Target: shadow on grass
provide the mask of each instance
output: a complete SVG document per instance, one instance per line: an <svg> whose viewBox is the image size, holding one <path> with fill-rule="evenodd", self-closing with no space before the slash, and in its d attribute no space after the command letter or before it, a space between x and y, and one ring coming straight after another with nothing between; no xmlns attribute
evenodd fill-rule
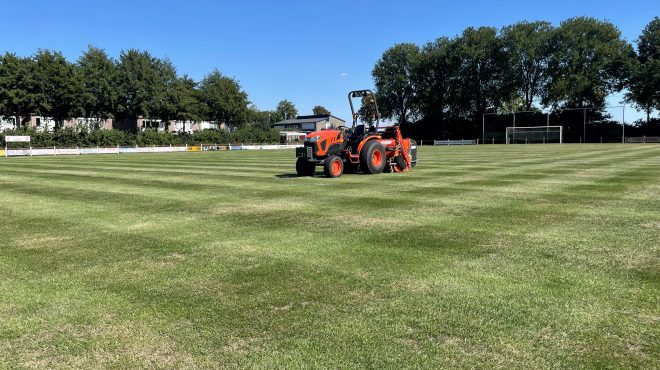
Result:
<svg viewBox="0 0 660 370"><path fill-rule="evenodd" d="M286 179L291 178L308 177L317 178L327 178L323 172L317 172L311 176L303 176L299 175L296 173L276 174L275 177L278 178L282 178ZM340 177L346 176L367 175L367 174L361 172L357 172L355 173L343 173Z"/></svg>

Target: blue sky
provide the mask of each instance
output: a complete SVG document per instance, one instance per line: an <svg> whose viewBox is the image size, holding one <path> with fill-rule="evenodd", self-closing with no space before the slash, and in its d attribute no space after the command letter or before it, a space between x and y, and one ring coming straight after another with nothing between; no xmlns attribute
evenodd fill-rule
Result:
<svg viewBox="0 0 660 370"><path fill-rule="evenodd" d="M3 0L0 10L3 16L0 32L0 52L9 51L28 56L40 48L58 50L73 62L89 44L102 48L115 58L122 49L135 48L149 50L154 56L170 58L180 73L199 79L215 68L238 79L253 103L261 109L273 109L279 100L286 98L294 102L301 113L310 113L313 105L324 105L336 115L346 119L351 118L345 94L350 90L373 87L370 71L384 50L398 42L424 43L440 36L455 36L468 26L503 26L522 20L546 20L556 24L569 17L585 15L609 20L618 26L627 40L634 41L653 16L660 15L660 2L656 1L515 1L370 1L198 1L113 1L101 2L74 0L46 1L19 1ZM640 116L627 109L627 119ZM621 97L612 97L610 103L617 104Z"/></svg>

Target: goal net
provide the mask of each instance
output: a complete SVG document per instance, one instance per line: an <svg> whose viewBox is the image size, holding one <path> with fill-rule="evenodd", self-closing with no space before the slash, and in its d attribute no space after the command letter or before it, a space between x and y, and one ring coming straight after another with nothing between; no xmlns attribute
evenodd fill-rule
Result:
<svg viewBox="0 0 660 370"><path fill-rule="evenodd" d="M563 126L532 126L530 127L506 127L506 144L521 144L544 143L563 143Z"/></svg>

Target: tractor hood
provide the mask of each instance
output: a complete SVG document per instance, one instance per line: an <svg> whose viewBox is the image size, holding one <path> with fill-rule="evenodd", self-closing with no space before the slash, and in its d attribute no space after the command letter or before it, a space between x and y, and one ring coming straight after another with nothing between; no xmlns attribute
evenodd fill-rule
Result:
<svg viewBox="0 0 660 370"><path fill-rule="evenodd" d="M318 141L322 141L328 139L333 139L337 138L340 133L340 130L334 130L330 129L328 130L324 130L312 132L307 134L305 140L306 143L314 143Z"/></svg>

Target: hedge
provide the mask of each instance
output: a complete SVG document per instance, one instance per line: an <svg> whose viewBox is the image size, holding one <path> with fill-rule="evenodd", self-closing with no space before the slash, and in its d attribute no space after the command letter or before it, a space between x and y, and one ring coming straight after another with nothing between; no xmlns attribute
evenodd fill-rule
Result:
<svg viewBox="0 0 660 370"><path fill-rule="evenodd" d="M249 126L235 130L231 133L219 130L208 130L198 131L191 134L183 133L160 132L153 130L135 133L118 130L97 130L91 131L70 127L58 129L52 132L42 132L29 128L0 132L0 145L5 146L5 135L31 135L31 147L36 148L61 147L61 148L85 147L140 146L153 146L211 144L244 143L279 143L279 131L261 126ZM23 143L9 143L17 147L26 145Z"/></svg>

